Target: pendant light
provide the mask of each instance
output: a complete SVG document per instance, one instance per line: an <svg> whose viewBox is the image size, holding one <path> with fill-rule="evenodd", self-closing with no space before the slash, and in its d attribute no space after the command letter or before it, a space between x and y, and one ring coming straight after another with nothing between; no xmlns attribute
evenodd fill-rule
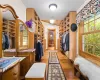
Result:
<svg viewBox="0 0 100 80"><path fill-rule="evenodd" d="M52 24L56 21L52 19L50 21L51 25Z"/></svg>

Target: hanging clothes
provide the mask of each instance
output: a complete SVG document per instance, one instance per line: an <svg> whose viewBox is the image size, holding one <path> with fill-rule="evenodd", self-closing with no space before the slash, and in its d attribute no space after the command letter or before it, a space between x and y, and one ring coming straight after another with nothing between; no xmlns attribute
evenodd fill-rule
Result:
<svg viewBox="0 0 100 80"><path fill-rule="evenodd" d="M2 35L2 46L4 51L5 47L5 43L6 39L5 41L5 36L3 32Z"/></svg>
<svg viewBox="0 0 100 80"><path fill-rule="evenodd" d="M69 32L68 31L66 32L62 35L62 49L64 52L69 50L69 46L68 48L69 44Z"/></svg>
<svg viewBox="0 0 100 80"><path fill-rule="evenodd" d="M65 41L66 48L65 51L69 51L69 32L66 36Z"/></svg>
<svg viewBox="0 0 100 80"><path fill-rule="evenodd" d="M8 49L9 47L9 39L7 34L4 34L5 38L5 49Z"/></svg>
<svg viewBox="0 0 100 80"><path fill-rule="evenodd" d="M41 59L43 55L43 49L42 45L40 41L38 41L36 45L36 61L41 61Z"/></svg>

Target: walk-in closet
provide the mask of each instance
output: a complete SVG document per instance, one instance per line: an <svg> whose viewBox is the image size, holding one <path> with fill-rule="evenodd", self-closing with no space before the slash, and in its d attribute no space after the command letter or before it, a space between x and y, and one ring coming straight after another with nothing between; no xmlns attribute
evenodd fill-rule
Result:
<svg viewBox="0 0 100 80"><path fill-rule="evenodd" d="M100 0L0 0L0 80L100 80Z"/></svg>

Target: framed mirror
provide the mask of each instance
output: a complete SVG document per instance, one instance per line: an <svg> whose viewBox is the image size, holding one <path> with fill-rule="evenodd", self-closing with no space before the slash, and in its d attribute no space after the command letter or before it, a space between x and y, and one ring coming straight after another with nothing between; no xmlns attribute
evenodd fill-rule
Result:
<svg viewBox="0 0 100 80"><path fill-rule="evenodd" d="M27 26L23 21L19 20L19 50L28 49L28 40L29 42L28 33L28 27Z"/></svg>
<svg viewBox="0 0 100 80"><path fill-rule="evenodd" d="M0 43L1 48L0 46L1 50L0 48L2 54L3 53L2 55L1 53L0 57L4 56L5 51L6 52L16 52L16 34L17 20L18 16L17 16L15 11L11 6L7 5L0 5L0 17L1 15L0 19L1 21L0 22L1 26L1 30L0 28L2 34L0 35L0 39L1 43L0 41L1 45Z"/></svg>

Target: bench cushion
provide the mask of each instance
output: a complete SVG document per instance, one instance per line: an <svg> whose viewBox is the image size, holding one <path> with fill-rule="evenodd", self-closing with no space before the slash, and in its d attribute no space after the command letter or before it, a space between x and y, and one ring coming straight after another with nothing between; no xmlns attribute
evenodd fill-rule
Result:
<svg viewBox="0 0 100 80"><path fill-rule="evenodd" d="M45 76L46 64L44 63L34 63L27 73L25 77L26 78L44 78Z"/></svg>

